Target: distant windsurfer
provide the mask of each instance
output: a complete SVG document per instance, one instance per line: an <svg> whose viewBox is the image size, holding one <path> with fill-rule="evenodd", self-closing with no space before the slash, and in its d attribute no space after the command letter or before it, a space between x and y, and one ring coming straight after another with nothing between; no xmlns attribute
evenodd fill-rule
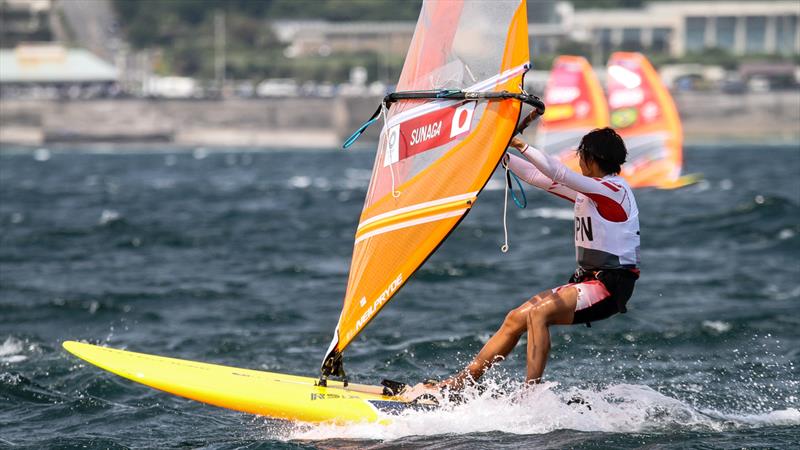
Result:
<svg viewBox="0 0 800 450"><path fill-rule="evenodd" d="M443 389L458 390L480 378L489 367L509 354L523 333L527 332L527 365L526 382L533 384L541 381L550 348L549 325L590 324L618 313L624 313L638 276L640 238L637 206L631 189L619 173L627 155L625 143L615 131L609 128L595 129L583 137L577 150L582 174L571 171L563 163L516 138L510 142L525 158L506 154L504 161L516 175L528 183L575 204L575 242L578 267L567 284L541 292L508 313L502 325L463 371L437 384L417 384L404 395L408 398Z"/></svg>

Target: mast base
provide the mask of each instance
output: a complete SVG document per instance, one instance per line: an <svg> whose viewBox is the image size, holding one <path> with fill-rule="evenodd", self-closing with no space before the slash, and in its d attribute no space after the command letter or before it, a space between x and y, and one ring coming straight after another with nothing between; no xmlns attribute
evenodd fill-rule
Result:
<svg viewBox="0 0 800 450"><path fill-rule="evenodd" d="M316 385L324 387L327 386L327 381L330 376L338 377L342 380L344 387L348 387L348 379L343 367L343 354L335 349L333 349L326 357L321 367L321 376Z"/></svg>

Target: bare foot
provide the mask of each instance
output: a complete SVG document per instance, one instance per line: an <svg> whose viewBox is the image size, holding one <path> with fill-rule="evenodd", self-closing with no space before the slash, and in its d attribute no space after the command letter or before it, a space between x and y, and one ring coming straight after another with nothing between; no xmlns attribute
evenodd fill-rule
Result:
<svg viewBox="0 0 800 450"><path fill-rule="evenodd" d="M418 383L414 386L406 389L400 393L400 397L404 400L409 402L414 401L427 394L439 401L443 398L439 387L435 384Z"/></svg>

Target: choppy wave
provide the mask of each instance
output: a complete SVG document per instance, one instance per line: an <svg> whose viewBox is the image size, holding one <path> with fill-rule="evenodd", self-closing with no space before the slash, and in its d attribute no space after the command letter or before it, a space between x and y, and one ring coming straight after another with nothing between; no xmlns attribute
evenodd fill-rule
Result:
<svg viewBox="0 0 800 450"><path fill-rule="evenodd" d="M410 411L391 419L389 424L299 425L282 437L287 440L312 441L335 439L395 440L410 436L422 436L498 432L522 435L544 434L559 430L613 433L678 433L684 431L721 431L770 426L800 426L800 410L794 408L756 413L733 413L700 408L660 393L647 386L630 384L619 384L596 390L572 388L561 389L554 382L532 388L520 387L510 394L496 395L499 385L480 393L467 391L467 403L446 404L436 411Z"/></svg>
<svg viewBox="0 0 800 450"><path fill-rule="evenodd" d="M717 447L797 447L800 374L796 362L800 357L798 264L800 235L796 148L730 148L686 149L687 172L704 172L705 180L681 190L636 190L642 228L642 275L626 315L586 326L554 329L547 377L563 384L516 392L513 384L495 381L508 396L475 395L469 403L399 416L390 425L293 426L199 404L131 383L76 360L61 349L60 341L74 339L182 358L286 373L313 374L334 330L345 289L353 239L373 163L373 152L308 151L222 152L212 148L122 150L101 147L21 153L0 151L0 339L0 446L59 447L332 447L533 448L698 446ZM346 366L354 381L372 383L382 378L411 380L448 375L462 368L497 328L507 311L537 292L564 282L574 267L571 204L528 188L528 209L517 210L509 198L507 220L511 251L502 254L504 175L499 171L456 231L348 349ZM524 342L495 371L514 379L525 370ZM567 403L577 395L593 408Z"/></svg>
<svg viewBox="0 0 800 450"><path fill-rule="evenodd" d="M25 344L22 340L18 339L13 336L9 336L0 346L0 363L6 363L10 364L24 361L29 358L25 353ZM28 350L34 350L35 346L31 346Z"/></svg>

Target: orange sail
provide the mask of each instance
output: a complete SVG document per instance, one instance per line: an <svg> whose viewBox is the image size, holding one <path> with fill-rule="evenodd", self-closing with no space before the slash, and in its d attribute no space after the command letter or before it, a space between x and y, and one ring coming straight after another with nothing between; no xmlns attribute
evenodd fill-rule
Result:
<svg viewBox="0 0 800 450"><path fill-rule="evenodd" d="M421 266L470 210L480 192L494 171L514 132L521 110L520 101L513 99L485 100L468 98L462 93L521 92L522 79L529 66L528 32L525 0L449 0L424 2L397 88L401 91L462 92L461 99L441 98L410 99L391 103L380 138L369 188L356 233L348 283L340 318L322 366L323 380L329 375L344 376L341 353Z"/></svg>
<svg viewBox="0 0 800 450"><path fill-rule="evenodd" d="M580 56L561 55L555 61L545 91L545 103L548 105L537 130L536 141L537 147L556 156L572 169L579 172L578 159L575 151L582 137L591 130L609 125L607 104L603 90L591 66L586 59Z"/></svg>
<svg viewBox="0 0 800 450"><path fill-rule="evenodd" d="M612 125L625 140L629 154L627 162L623 167L622 175L632 187L649 187L672 188L689 184L695 179L691 176L681 177L682 164L683 136L681 121L671 95L650 63L641 53L618 52L612 54L608 62L608 101L611 112L610 120Z"/></svg>

